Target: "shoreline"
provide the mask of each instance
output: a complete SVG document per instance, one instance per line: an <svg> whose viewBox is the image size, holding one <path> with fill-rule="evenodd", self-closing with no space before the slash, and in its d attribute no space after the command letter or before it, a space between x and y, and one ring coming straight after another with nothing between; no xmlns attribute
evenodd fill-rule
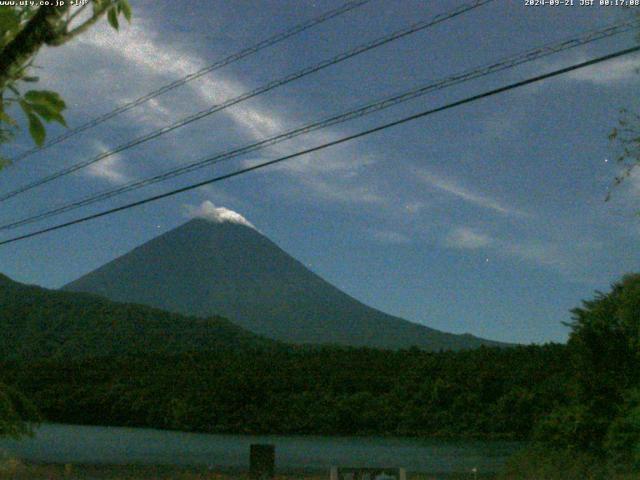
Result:
<svg viewBox="0 0 640 480"><path fill-rule="evenodd" d="M359 432L353 433L307 432L267 431L214 430L200 429L185 430L146 425L109 424L83 423L74 423L52 420L43 420L39 422L30 422L34 434L41 426L78 426L85 427L129 429L139 431L145 430L150 431L185 434L231 436L264 437L288 437L311 438L322 438L331 437L345 439L373 438L411 440L418 441L442 441L450 443L475 441L480 442L509 442L521 444L528 444L532 440L524 436L518 436L510 434L472 434L439 432L426 434L414 434L387 432Z"/></svg>
<svg viewBox="0 0 640 480"><path fill-rule="evenodd" d="M205 466L156 465L134 464L69 464L22 461L14 458L10 458L0 461L0 480L135 480L168 480L172 479L187 480L249 480L249 473L246 469L234 468L212 468ZM291 480L295 479L314 480L323 480L329 478L329 468L325 470L313 469L276 469L275 480ZM429 473L407 471L408 480L466 480L475 478L471 472L451 473L441 473L435 472ZM498 475L478 473L476 478L483 480L496 480Z"/></svg>

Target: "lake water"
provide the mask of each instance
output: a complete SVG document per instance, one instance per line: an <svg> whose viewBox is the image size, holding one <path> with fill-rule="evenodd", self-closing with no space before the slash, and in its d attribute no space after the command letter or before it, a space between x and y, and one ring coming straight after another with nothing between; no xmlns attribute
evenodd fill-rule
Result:
<svg viewBox="0 0 640 480"><path fill-rule="evenodd" d="M32 461L58 463L119 464L208 465L216 469L248 469L249 445L253 443L271 443L276 445L276 468L281 471L293 470L326 471L331 465L348 466L393 466L404 467L409 471L442 474L469 472L475 467L480 473L496 472L509 456L523 445L518 442L490 441L450 441L426 439L371 437L351 437L199 434L148 429L45 424L36 432L36 437L18 441L0 438L0 449L13 456Z"/></svg>

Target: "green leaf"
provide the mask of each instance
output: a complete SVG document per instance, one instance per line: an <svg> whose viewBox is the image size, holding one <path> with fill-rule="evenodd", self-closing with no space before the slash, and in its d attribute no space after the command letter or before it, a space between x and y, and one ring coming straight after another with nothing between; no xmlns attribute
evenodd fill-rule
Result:
<svg viewBox="0 0 640 480"><path fill-rule="evenodd" d="M20 19L19 13L15 9L11 8L0 8L0 32L4 33L19 29Z"/></svg>
<svg viewBox="0 0 640 480"><path fill-rule="evenodd" d="M44 126L38 117L38 116L33 113L28 113L27 117L29 121L29 131L33 139L37 146L42 146L46 137L46 131Z"/></svg>
<svg viewBox="0 0 640 480"><path fill-rule="evenodd" d="M117 16L117 12L115 7L109 9L107 16L109 24L115 29L117 30L119 29L119 25Z"/></svg>
<svg viewBox="0 0 640 480"><path fill-rule="evenodd" d="M129 24L131 22L132 14L132 10L128 0L120 0L119 5L121 8L122 13Z"/></svg>
<svg viewBox="0 0 640 480"><path fill-rule="evenodd" d="M33 104L37 104L50 106L54 111L60 112L66 108L66 104L61 98L58 93L52 91L44 90L30 90L24 95L24 99Z"/></svg>
<svg viewBox="0 0 640 480"><path fill-rule="evenodd" d="M44 120L48 122L55 121L66 127L66 122L64 118L58 111L52 110L48 107L44 105L36 104L31 104L32 109Z"/></svg>
<svg viewBox="0 0 640 480"><path fill-rule="evenodd" d="M20 98L19 103L20 107L27 116L32 113L32 105L29 103L21 99Z"/></svg>
<svg viewBox="0 0 640 480"><path fill-rule="evenodd" d="M39 77L35 76L24 76L26 77L22 77L20 80L27 82L37 82L39 81Z"/></svg>
<svg viewBox="0 0 640 480"><path fill-rule="evenodd" d="M15 135L13 130L5 128L0 127L0 144L7 143L13 139Z"/></svg>
<svg viewBox="0 0 640 480"><path fill-rule="evenodd" d="M15 127L16 121L10 116L3 111L0 111L0 121Z"/></svg>

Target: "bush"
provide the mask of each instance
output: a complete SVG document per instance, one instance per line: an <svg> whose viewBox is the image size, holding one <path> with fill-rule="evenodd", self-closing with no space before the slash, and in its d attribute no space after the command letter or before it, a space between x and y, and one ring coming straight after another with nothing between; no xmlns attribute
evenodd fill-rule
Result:
<svg viewBox="0 0 640 480"><path fill-rule="evenodd" d="M592 454L581 452L565 450L553 450L545 446L535 445L513 456L508 462L503 472L500 476L500 480L614 480L603 460Z"/></svg>
<svg viewBox="0 0 640 480"><path fill-rule="evenodd" d="M0 436L8 436L16 438L26 435L31 435L34 424L40 420L39 414L31 402L13 388L0 383Z"/></svg>
<svg viewBox="0 0 640 480"><path fill-rule="evenodd" d="M605 449L612 464L617 470L634 470L640 472L640 388L632 391L629 395L627 401L620 414L612 423L607 433L605 441Z"/></svg>

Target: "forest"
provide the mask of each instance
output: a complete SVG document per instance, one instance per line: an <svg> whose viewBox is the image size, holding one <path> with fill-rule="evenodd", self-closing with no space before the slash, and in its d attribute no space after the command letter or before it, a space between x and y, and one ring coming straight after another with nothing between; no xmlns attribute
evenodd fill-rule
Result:
<svg viewBox="0 0 640 480"><path fill-rule="evenodd" d="M207 432L422 435L527 437L534 423L554 406L560 406L565 395L562 385L566 383L566 352L563 346L552 345L543 347L522 347L511 349L484 348L470 352L432 354L416 350L391 351L329 347L235 350L165 356L105 357L71 361L41 361L27 364L5 363L2 367L5 382L15 386L34 402L47 420L83 424L139 426Z"/></svg>
<svg viewBox="0 0 640 480"><path fill-rule="evenodd" d="M523 439L531 441L527 450L514 459L510 468L557 471L560 465L576 464L576 477L597 470L605 479L611 471L632 472L640 469L640 275L632 275L615 284L609 293L600 293L573 310L569 343L498 348L490 347L454 352L426 352L415 348L396 351L328 346L292 346L267 342L246 342L217 345L215 350L187 352L39 358L4 359L0 365L0 380L21 402L20 412L32 419L81 424L148 427L206 432L325 434L358 435L362 434Z"/></svg>

